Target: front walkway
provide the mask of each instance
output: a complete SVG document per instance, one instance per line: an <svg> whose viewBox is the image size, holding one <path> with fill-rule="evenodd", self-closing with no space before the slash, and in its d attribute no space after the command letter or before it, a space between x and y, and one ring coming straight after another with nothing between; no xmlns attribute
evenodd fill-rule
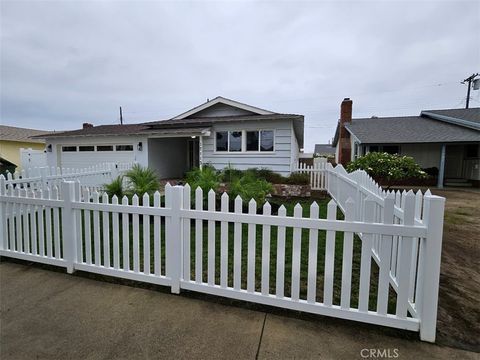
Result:
<svg viewBox="0 0 480 360"><path fill-rule="evenodd" d="M242 307L230 306L190 297L92 280L25 264L3 261L0 265L0 298L1 302L0 359L134 359L138 358L205 359L344 359L357 359L368 358L369 349L386 349L393 357L397 351L400 359L478 359L478 354L420 342L414 333L410 336L413 340L386 334L388 329L321 317L305 318L291 312L281 315L252 310Z"/></svg>

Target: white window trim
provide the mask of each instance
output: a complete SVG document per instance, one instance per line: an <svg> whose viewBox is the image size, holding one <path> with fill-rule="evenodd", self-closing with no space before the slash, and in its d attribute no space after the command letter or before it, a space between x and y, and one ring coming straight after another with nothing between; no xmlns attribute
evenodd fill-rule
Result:
<svg viewBox="0 0 480 360"><path fill-rule="evenodd" d="M105 153L105 152L109 153L113 152L126 153L134 152L135 150L135 144L129 143L118 143L112 144L106 143L108 144L83 144L79 145L67 144L61 144L60 146L61 152L80 152L84 153L93 152L100 152ZM113 150L102 151L98 151L97 148L99 146L112 146ZM117 146L132 146L132 150L117 150ZM80 147L85 147L88 146L93 146L95 150L84 151L80 151ZM65 147L74 147L77 149L74 151L64 151L63 148Z"/></svg>
<svg viewBox="0 0 480 360"><path fill-rule="evenodd" d="M269 128L263 128L259 129L252 129L230 130L214 130L214 154L223 154L234 155L239 154L243 155L247 154L258 155L270 155L276 153L276 130ZM252 132L257 130L258 132L265 131L273 131L273 151L246 151L246 132ZM230 143L230 132L242 131L242 151L217 151L217 132L228 132L227 139L227 149L229 149ZM259 148L260 150L260 145L261 139L259 135Z"/></svg>

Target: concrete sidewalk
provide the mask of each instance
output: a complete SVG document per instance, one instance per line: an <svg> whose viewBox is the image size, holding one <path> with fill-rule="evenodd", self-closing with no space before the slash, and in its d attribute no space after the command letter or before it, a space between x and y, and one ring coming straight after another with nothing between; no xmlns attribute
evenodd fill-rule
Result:
<svg viewBox="0 0 480 360"><path fill-rule="evenodd" d="M160 358L185 359L362 359L366 349L389 349L392 356L398 353L398 359L478 359L478 354L386 335L382 329L327 318L303 319L272 314L193 298L88 279L27 265L3 261L0 265L0 298L1 302L0 359L156 359Z"/></svg>

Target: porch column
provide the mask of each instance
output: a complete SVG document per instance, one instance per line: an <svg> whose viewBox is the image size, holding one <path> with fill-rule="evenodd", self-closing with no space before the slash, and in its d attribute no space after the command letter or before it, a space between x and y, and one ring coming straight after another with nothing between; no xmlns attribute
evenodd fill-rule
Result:
<svg viewBox="0 0 480 360"><path fill-rule="evenodd" d="M199 136L199 168L202 169L203 161L203 136Z"/></svg>
<svg viewBox="0 0 480 360"><path fill-rule="evenodd" d="M443 188L444 178L445 165L445 161L446 145L442 143L440 161L439 170L437 187L439 188Z"/></svg>

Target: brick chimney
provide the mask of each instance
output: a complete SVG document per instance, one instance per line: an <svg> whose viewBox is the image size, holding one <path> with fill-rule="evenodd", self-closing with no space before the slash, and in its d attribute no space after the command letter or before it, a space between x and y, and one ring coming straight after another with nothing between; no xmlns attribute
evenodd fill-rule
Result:
<svg viewBox="0 0 480 360"><path fill-rule="evenodd" d="M337 146L339 147L338 156L338 163L339 163L345 166L347 163L351 161L351 145L350 134L344 126L352 121L352 109L353 101L349 98L345 98L341 104L339 126L339 137Z"/></svg>
<svg viewBox="0 0 480 360"><path fill-rule="evenodd" d="M94 126L90 123L83 123L83 124L82 128L84 129L91 128Z"/></svg>

